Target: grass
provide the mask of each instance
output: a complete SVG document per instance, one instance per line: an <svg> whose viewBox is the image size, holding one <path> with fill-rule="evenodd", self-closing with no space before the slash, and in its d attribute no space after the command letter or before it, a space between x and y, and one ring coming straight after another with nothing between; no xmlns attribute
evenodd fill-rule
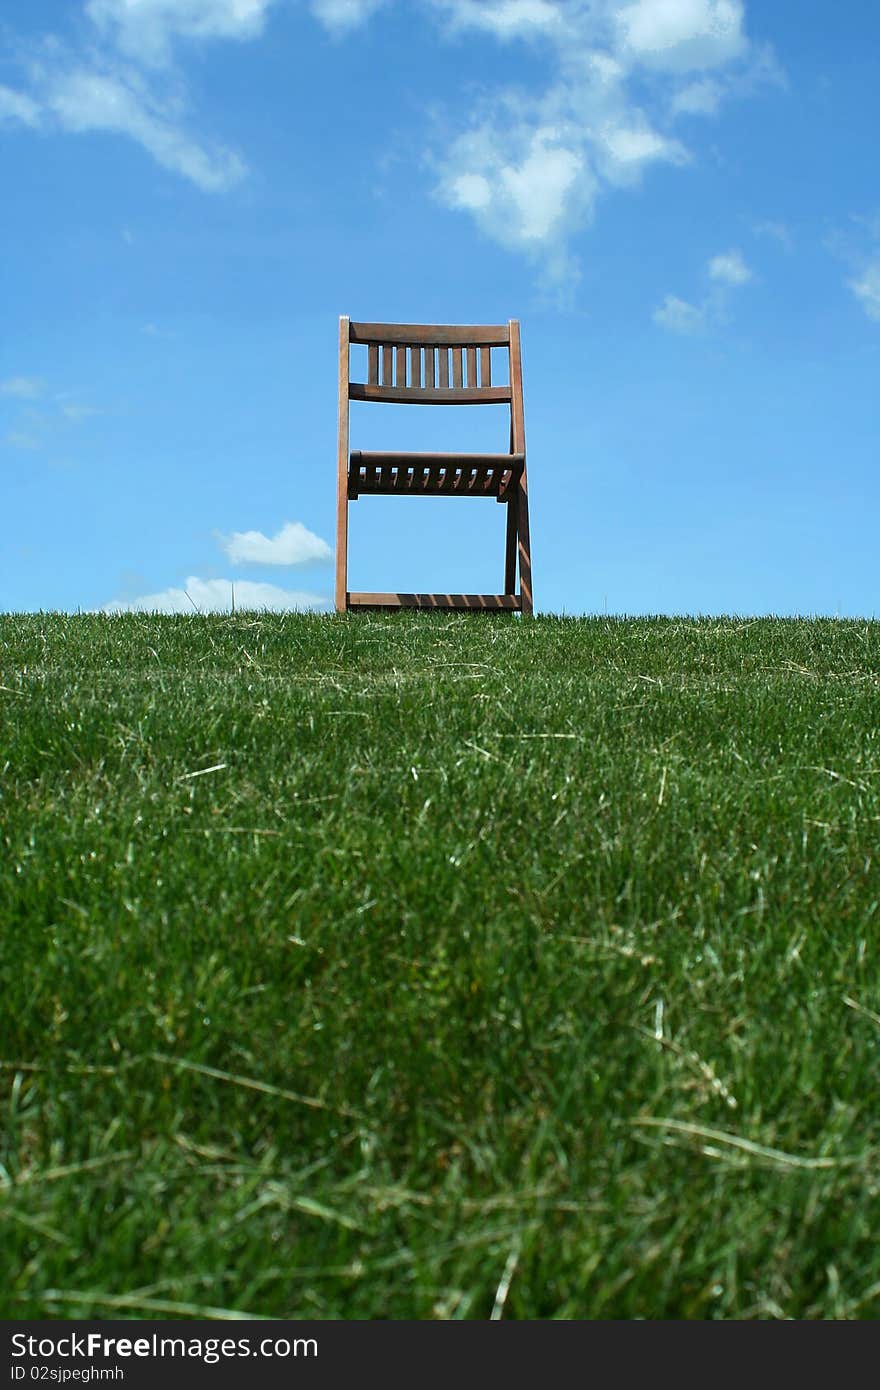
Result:
<svg viewBox="0 0 880 1390"><path fill-rule="evenodd" d="M0 1315L17 1318L259 1315L314 1318L873 1318L880 1315L880 974L877 945L880 887L880 624L830 620L512 619L430 614L334 617L241 614L235 617L0 617L0 1264Z"/></svg>

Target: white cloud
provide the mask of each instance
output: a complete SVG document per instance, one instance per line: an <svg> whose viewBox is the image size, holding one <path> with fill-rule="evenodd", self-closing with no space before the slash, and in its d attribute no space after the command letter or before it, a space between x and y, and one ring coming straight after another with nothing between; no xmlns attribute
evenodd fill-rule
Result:
<svg viewBox="0 0 880 1390"><path fill-rule="evenodd" d="M35 127L40 123L40 106L31 96L0 84L0 124L7 122L17 122L28 126Z"/></svg>
<svg viewBox="0 0 880 1390"><path fill-rule="evenodd" d="M648 167L659 162L684 163L688 154L678 141L656 130L645 113L626 95L626 71L613 56L592 49L567 55L564 74L544 92L527 101L521 93L501 92L485 105L471 126L455 137L438 164L437 198L452 208L470 212L483 232L507 248L542 256L552 268L571 275L571 265L565 251L566 238L590 220L603 188L636 184Z"/></svg>
<svg viewBox="0 0 880 1390"><path fill-rule="evenodd" d="M713 114L724 97L755 81L755 54L745 34L743 0L537 0L431 0L431 6L449 20L452 32L477 28L502 41L518 36L542 43L553 65L547 85L530 93L502 87L489 91L466 127L450 140L445 129L435 192L441 202L470 214L485 233L506 247L544 256L569 271L565 245L571 235L590 221L600 195L609 188L635 186L653 165L686 165L690 153L669 127L683 113ZM651 69L651 85L645 85L643 69ZM762 60L769 73L771 60L766 52Z"/></svg>
<svg viewBox="0 0 880 1390"><path fill-rule="evenodd" d="M702 332L706 325L706 311L704 307L693 305L673 295L666 295L662 305L655 310L652 316L654 322L659 326L670 331L685 335L693 335Z"/></svg>
<svg viewBox="0 0 880 1390"><path fill-rule="evenodd" d="M448 183L448 197L452 206L476 212L489 208L492 201L492 187L488 178L483 173L467 172L460 175L450 177Z"/></svg>
<svg viewBox="0 0 880 1390"><path fill-rule="evenodd" d="M743 55L747 46L743 28L744 7L741 0L636 0L616 7L613 21L617 29L621 52L643 66L665 71L679 73L721 66Z"/></svg>
<svg viewBox="0 0 880 1390"><path fill-rule="evenodd" d="M518 238L523 242L544 241L564 214L569 196L582 167L581 156L575 151L555 143L555 133L538 130L535 134L526 157L519 166L505 164L499 171L499 184L503 201L513 213Z"/></svg>
<svg viewBox="0 0 880 1390"><path fill-rule="evenodd" d="M270 538L258 531L235 533L221 541L222 547L230 561L235 564L302 566L325 563L332 560L332 551L325 541L310 531L299 522L286 522L274 537Z"/></svg>
<svg viewBox="0 0 880 1390"><path fill-rule="evenodd" d="M612 184L625 184L639 178L645 165L655 161L683 163L688 159L687 152L679 142L667 138L652 130L639 112L629 114L629 125L611 125L596 132L596 142L605 178Z"/></svg>
<svg viewBox="0 0 880 1390"><path fill-rule="evenodd" d="M447 206L470 212L483 232L509 249L546 254L570 272L563 248L567 235L590 220L602 186L637 183L647 165L659 161L681 162L687 157L681 145L654 132L638 111L622 116L584 125L569 108L568 94L558 91L546 105L547 122L522 120L506 125L490 117L457 137L441 164L436 194Z"/></svg>
<svg viewBox="0 0 880 1390"><path fill-rule="evenodd" d="M206 192L224 191L239 181L245 174L245 165L236 153L227 149L209 150L181 130L171 103L163 104L136 73L131 71L110 73L78 68L51 76L47 83L45 99L46 107L62 128L70 132L105 131L129 136L142 146L161 166L186 177Z"/></svg>
<svg viewBox="0 0 880 1390"><path fill-rule="evenodd" d="M484 128L462 137L456 150L464 170L447 175L446 196L451 205L472 211L489 234L511 246L522 246L537 241L544 242L565 213L567 200L582 168L581 155L561 142L558 132L550 128L523 133L508 158L501 158L490 129Z"/></svg>
<svg viewBox="0 0 880 1390"><path fill-rule="evenodd" d="M847 280L847 285L856 296L868 317L880 321L880 258L867 267L859 278Z"/></svg>
<svg viewBox="0 0 880 1390"><path fill-rule="evenodd" d="M187 613L231 612L234 603L235 610L316 611L328 610L331 606L328 597L311 593L292 591L270 584L219 578L207 580L191 575L181 587L171 587L159 592L128 600L117 600L102 606L98 611L108 613L138 612Z"/></svg>
<svg viewBox="0 0 880 1390"><path fill-rule="evenodd" d="M739 250L733 249L714 257L709 261L708 272L710 279L727 285L738 286L745 284L752 279L752 273L745 263L742 254Z"/></svg>
<svg viewBox="0 0 880 1390"><path fill-rule="evenodd" d="M170 60L173 41L180 38L189 40L228 39L246 40L256 38L262 33L266 15L274 0L88 0L85 11L99 31L116 43L122 52L140 62L163 64Z"/></svg>
<svg viewBox="0 0 880 1390"><path fill-rule="evenodd" d="M0 395L10 396L21 399L34 399L40 396L45 388L45 383L39 378L19 376L0 381Z"/></svg>
<svg viewBox="0 0 880 1390"><path fill-rule="evenodd" d="M317 19L332 32L341 34L363 25L375 11L387 4L389 0L311 0L310 8Z"/></svg>

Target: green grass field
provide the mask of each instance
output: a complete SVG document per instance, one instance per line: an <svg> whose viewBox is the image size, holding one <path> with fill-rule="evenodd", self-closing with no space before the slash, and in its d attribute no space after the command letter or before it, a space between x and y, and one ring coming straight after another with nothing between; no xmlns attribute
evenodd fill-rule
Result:
<svg viewBox="0 0 880 1390"><path fill-rule="evenodd" d="M880 1315L880 623L822 620L518 619L447 615L191 617L29 615L0 617L0 1315L13 1318L261 1315L312 1318L874 1318Z"/></svg>

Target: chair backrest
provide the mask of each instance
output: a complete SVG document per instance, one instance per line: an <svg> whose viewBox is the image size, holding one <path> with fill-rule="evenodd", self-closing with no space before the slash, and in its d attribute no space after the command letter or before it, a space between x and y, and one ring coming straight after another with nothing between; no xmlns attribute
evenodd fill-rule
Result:
<svg viewBox="0 0 880 1390"><path fill-rule="evenodd" d="M349 400L429 404L513 404L521 394L521 378L518 323L515 319L504 325L435 325L357 322L341 319L341 335L347 343L367 345L367 382L347 382ZM506 349L509 367L507 384L492 384L492 348Z"/></svg>

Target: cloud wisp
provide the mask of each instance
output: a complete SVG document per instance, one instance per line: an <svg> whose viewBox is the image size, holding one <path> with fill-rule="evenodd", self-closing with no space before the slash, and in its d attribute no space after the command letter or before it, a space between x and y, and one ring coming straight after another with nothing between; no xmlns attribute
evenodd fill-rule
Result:
<svg viewBox="0 0 880 1390"><path fill-rule="evenodd" d="M652 318L657 326L674 333L690 336L700 334L724 320L731 291L747 284L753 279L753 273L746 263L741 250L734 248L710 258L704 272L712 286L696 305L673 294L667 294L661 304L653 311Z"/></svg>
<svg viewBox="0 0 880 1390"><path fill-rule="evenodd" d="M0 124L73 134L104 132L132 139L163 168L186 179L206 193L225 192L241 181L247 172L245 161L237 151L197 135L187 128L186 86L174 63L175 49L188 42L256 38L262 31L266 14L275 0L97 0L88 0L83 9L87 40L74 49L52 34L33 54L28 69L28 90L0 86Z"/></svg>
<svg viewBox="0 0 880 1390"><path fill-rule="evenodd" d="M0 84L0 126L5 125L13 126L17 124L35 128L41 124L41 105L28 94Z"/></svg>
<svg viewBox="0 0 880 1390"><path fill-rule="evenodd" d="M34 377L17 376L0 381L0 395L25 400L31 400L40 397L45 389L45 383L42 379Z"/></svg>
<svg viewBox="0 0 880 1390"><path fill-rule="evenodd" d="M106 38L128 57L140 63L161 66L170 63L175 46L187 41L226 40L252 40L262 35L268 11L276 0L135 0L87 0L84 11L100 35Z"/></svg>
<svg viewBox="0 0 880 1390"><path fill-rule="evenodd" d="M186 133L179 123L178 102L162 97L136 71L118 65L115 70L101 71L80 67L47 75L44 87L44 112L48 121L71 133L100 131L127 136L140 145L161 167L185 177L205 192L223 192L239 182L245 174L245 163L236 152L220 147L212 147Z"/></svg>
<svg viewBox="0 0 880 1390"><path fill-rule="evenodd" d="M736 248L712 257L708 265L708 274L710 279L719 283L732 286L738 286L748 283L752 278L752 273L745 263L741 252Z"/></svg>
<svg viewBox="0 0 880 1390"><path fill-rule="evenodd" d="M698 306L669 293L652 315L654 323L669 331L684 335L695 335L705 330L707 320L705 304Z"/></svg>
<svg viewBox="0 0 880 1390"><path fill-rule="evenodd" d="M42 440L35 433L30 433L25 430L12 430L0 440L0 445L13 449L30 452L34 452L42 449Z"/></svg>
<svg viewBox="0 0 880 1390"><path fill-rule="evenodd" d="M847 281L848 288L853 292L867 316L880 322L880 255L874 261L868 264L860 275Z"/></svg>
<svg viewBox="0 0 880 1390"><path fill-rule="evenodd" d="M332 33L341 36L363 25L375 11L388 4L390 0L311 0L310 8L315 17Z"/></svg>
<svg viewBox="0 0 880 1390"><path fill-rule="evenodd" d="M99 407L90 405L82 399L83 388L55 390L42 377L18 375L0 380L0 400L4 401L4 413L12 413L14 427L0 439L0 447L31 451L40 451L69 438L72 429L83 425L93 417L104 413Z"/></svg>
<svg viewBox="0 0 880 1390"><path fill-rule="evenodd" d="M851 214L846 225L836 228L825 240L825 249L838 260L843 262L848 271L844 284L866 316L873 321L880 321L880 213L874 212L869 214L855 213Z"/></svg>

